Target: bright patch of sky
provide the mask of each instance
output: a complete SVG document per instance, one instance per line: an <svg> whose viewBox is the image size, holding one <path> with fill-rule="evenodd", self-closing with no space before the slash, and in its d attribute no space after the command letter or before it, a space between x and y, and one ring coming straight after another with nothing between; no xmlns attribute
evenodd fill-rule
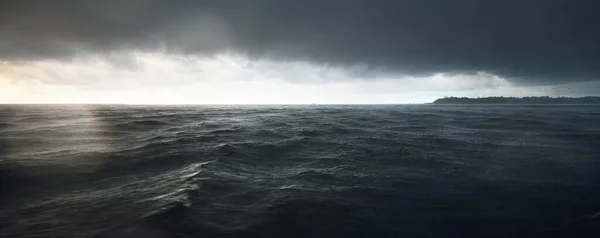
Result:
<svg viewBox="0 0 600 238"><path fill-rule="evenodd" d="M423 77L391 76L362 78L346 69L312 64L304 62L279 62L264 60L252 61L239 56L223 54L208 58L174 56L161 53L121 53L105 57L90 57L69 61L45 60L14 63L0 63L0 103L74 103L141 104L349 104L383 104L426 103L445 96L539 96L543 95L558 96L572 96L585 89L589 89L590 84L563 85L559 87L545 86L524 86L512 85L509 80L487 73L449 75L439 74ZM600 87L595 84L591 87Z"/></svg>

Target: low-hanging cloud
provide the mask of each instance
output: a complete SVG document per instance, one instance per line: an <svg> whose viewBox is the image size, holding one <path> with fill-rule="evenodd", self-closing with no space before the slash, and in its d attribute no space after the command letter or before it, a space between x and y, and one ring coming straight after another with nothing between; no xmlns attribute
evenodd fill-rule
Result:
<svg viewBox="0 0 600 238"><path fill-rule="evenodd" d="M413 76L434 75L439 73L454 74L473 74L485 72L510 79L515 83L544 85L580 81L596 80L600 74L600 16L596 12L600 3L590 0L510 0L496 1L462 0L449 1L445 0L344 0L256 0L252 1L232 0L133 0L129 1L55 0L5 0L0 3L0 60L12 62L49 59L66 61L91 55L108 55L126 51L161 52L169 54L207 56L222 53L238 54L249 58L290 61L305 61L309 63L351 68L359 65L376 72Z"/></svg>

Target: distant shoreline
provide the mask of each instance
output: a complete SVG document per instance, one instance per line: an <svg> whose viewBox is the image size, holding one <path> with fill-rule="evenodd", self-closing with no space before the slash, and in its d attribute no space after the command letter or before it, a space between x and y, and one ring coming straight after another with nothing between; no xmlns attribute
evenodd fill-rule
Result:
<svg viewBox="0 0 600 238"><path fill-rule="evenodd" d="M447 97L436 100L430 104L451 104L455 105L472 104L486 104L490 105L499 104L505 104L512 105L510 104L527 105L600 105L600 97L587 96L585 97L553 97L544 96L540 97L485 97L479 98L457 97Z"/></svg>

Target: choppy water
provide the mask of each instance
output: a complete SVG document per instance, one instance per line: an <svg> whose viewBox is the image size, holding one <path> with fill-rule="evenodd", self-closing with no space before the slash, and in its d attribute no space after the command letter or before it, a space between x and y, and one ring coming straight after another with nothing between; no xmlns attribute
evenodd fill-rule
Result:
<svg viewBox="0 0 600 238"><path fill-rule="evenodd" d="M449 106L415 105L411 106L208 106L186 107L99 106L0 106L0 237L482 237L547 236L568 237L598 235L598 216L594 216L600 209L600 106Z"/></svg>

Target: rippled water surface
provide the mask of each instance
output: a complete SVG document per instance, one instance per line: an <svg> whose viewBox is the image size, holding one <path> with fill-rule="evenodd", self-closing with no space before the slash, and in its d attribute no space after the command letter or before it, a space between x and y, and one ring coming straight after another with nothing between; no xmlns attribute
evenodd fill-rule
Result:
<svg viewBox="0 0 600 238"><path fill-rule="evenodd" d="M600 106L451 106L414 105L410 106L200 106L193 107L143 106L0 106L0 237L450 237L579 236L597 234L600 208Z"/></svg>

